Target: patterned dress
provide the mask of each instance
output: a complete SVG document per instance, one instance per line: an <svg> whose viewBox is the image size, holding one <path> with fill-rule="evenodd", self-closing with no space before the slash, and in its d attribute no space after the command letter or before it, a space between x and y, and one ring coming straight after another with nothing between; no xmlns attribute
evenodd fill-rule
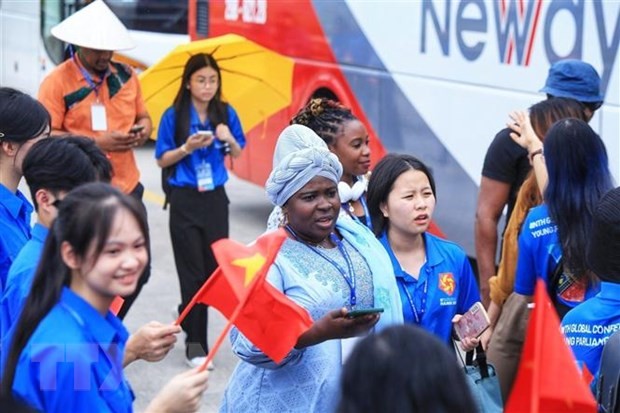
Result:
<svg viewBox="0 0 620 413"><path fill-rule="evenodd" d="M254 413L289 412L306 412L328 413L334 410L338 401L338 388L342 362L342 340L331 340L299 350L293 349L280 365L275 364L234 328L231 334L232 349L242 360L234 371L224 396L220 412L250 412ZM331 310L350 306L350 288L340 271L336 267L307 245L288 238L283 245L268 275L269 282L307 310L316 321ZM402 322L402 316L397 287L389 266L389 258L382 254L375 255L370 248L380 246L369 231L358 231L361 224L350 221L346 225L355 225L354 230L363 233L362 237L348 237L348 233L341 229L341 233L346 234L343 245L350 258L356 280L357 308L380 306L387 309L376 328ZM337 247L319 251L344 268L348 268L345 259ZM362 246L358 246L360 241L370 241ZM382 266L386 271L379 271Z"/></svg>

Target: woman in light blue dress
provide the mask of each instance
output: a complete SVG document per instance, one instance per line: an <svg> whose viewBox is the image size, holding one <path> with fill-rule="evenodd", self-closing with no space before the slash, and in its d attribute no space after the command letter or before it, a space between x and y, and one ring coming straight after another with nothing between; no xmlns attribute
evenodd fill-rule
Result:
<svg viewBox="0 0 620 413"><path fill-rule="evenodd" d="M289 235L268 274L268 281L309 312L315 322L313 326L299 338L297 344L280 364L276 364L254 346L238 330L232 329L231 338L233 350L241 359L232 376L224 397L220 412L315 412L328 413L335 410L339 397L338 386L342 364L352 344L351 338L396 323L402 323L402 310L394 277L389 273L390 262L369 230L353 220L337 220L340 207L337 185L343 169L337 158L325 148L310 147L293 152L283 158L273 170L267 183L267 193L274 204L281 206L286 222L285 227ZM373 307L384 308L384 313L352 318L346 317L349 311Z"/></svg>

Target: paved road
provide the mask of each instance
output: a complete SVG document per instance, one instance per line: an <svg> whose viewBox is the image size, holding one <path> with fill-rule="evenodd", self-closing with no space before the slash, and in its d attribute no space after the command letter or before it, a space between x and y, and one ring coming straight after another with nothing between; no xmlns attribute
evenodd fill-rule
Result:
<svg viewBox="0 0 620 413"><path fill-rule="evenodd" d="M138 161L142 175L142 181L146 188L145 201L148 210L152 248L152 274L149 282L144 288L124 321L130 332L152 320L164 322L172 322L172 309L180 300L179 287L174 264L168 229L168 212L162 210L163 195L160 185L160 171L153 158L153 146L147 146L137 151ZM246 243L256 238L264 229L271 206L262 188L233 177L226 186L230 203L231 238ZM126 373L136 395L134 406L136 412L143 411L151 399L164 384L174 375L188 368L184 362L184 352L183 339L181 335L176 346L163 361L158 363L136 362L126 368ZM210 374L209 385L200 412L208 413L217 411L221 397L237 361L236 357L232 353L227 339L214 359L216 369ZM213 343L224 326L224 319L216 310L210 309L209 342Z"/></svg>

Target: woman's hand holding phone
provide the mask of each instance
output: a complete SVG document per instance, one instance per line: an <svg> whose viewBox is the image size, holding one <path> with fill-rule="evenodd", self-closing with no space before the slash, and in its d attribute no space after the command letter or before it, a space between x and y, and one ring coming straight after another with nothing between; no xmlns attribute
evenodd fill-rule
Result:
<svg viewBox="0 0 620 413"><path fill-rule="evenodd" d="M204 148L210 146L213 142L214 136L212 131L202 130L195 133L189 136L185 144L188 151L192 152L197 149Z"/></svg>
<svg viewBox="0 0 620 413"><path fill-rule="evenodd" d="M367 309L362 309L354 310L347 312L346 317L351 319L356 318L367 315L374 314L378 314L383 312L385 310L382 308L365 308Z"/></svg>
<svg viewBox="0 0 620 413"><path fill-rule="evenodd" d="M318 344L327 340L348 338L357 336L367 333L379 320L380 316L378 312L360 314L356 317L350 317L346 315L350 313L345 307L340 309L332 310L315 322L310 329L300 336L295 347L299 349Z"/></svg>

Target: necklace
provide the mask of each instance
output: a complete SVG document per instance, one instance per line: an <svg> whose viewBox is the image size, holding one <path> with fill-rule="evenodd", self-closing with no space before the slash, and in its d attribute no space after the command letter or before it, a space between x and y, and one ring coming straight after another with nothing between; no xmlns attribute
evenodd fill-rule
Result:
<svg viewBox="0 0 620 413"><path fill-rule="evenodd" d="M329 234L330 239L338 248L346 263L347 267L346 271L342 266L324 253L320 248L325 249L324 247L320 247L317 245L313 245L299 238L298 234L288 225L286 225L286 229L295 239L297 241L328 262L339 272L349 287L350 293L350 298L349 300L350 308L353 308L356 304L357 299L356 294L356 279L351 259L342 242L333 232Z"/></svg>

